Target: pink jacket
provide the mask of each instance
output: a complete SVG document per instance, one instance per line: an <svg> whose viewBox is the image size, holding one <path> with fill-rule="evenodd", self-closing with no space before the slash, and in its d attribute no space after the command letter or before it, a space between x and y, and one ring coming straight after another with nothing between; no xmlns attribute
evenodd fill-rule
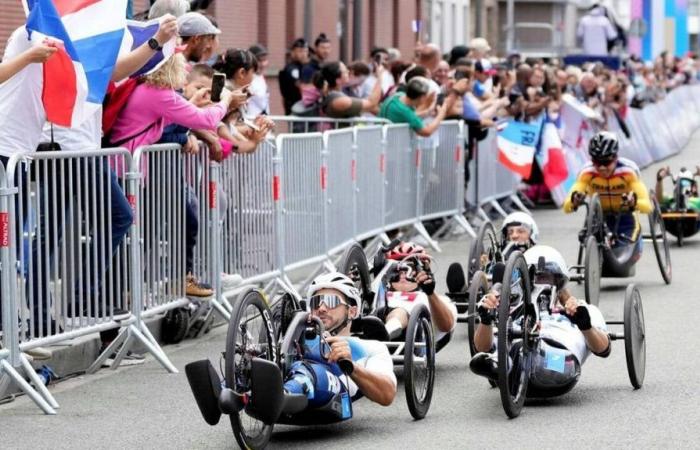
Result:
<svg viewBox="0 0 700 450"><path fill-rule="evenodd" d="M223 105L218 104L204 108L199 108L189 102L172 89L154 87L144 84L137 86L116 120L112 130L111 141L116 143L131 136L139 135L121 145L133 152L138 146L155 144L160 138L165 126L175 123L193 129L204 129L216 131L217 124L221 121L227 111ZM154 124L144 133L138 134L151 124Z"/></svg>

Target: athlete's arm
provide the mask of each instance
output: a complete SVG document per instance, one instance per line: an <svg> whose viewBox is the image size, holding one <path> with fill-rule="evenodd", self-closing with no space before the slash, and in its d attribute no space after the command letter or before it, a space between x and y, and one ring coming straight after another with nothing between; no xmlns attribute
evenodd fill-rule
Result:
<svg viewBox="0 0 700 450"><path fill-rule="evenodd" d="M588 348L595 354L604 354L609 348L610 344L609 335L591 324L591 318L588 310L588 306L584 302L577 299L572 295L566 289L562 289L559 294L559 299L565 307L566 313L571 317L582 333L586 342Z"/></svg>
<svg viewBox="0 0 700 450"><path fill-rule="evenodd" d="M570 213L574 211L574 206L571 197L574 192L589 193L589 185L590 177L586 174L580 174L573 186L566 197L563 207L564 213Z"/></svg>
<svg viewBox="0 0 700 450"><path fill-rule="evenodd" d="M455 320L449 306L434 292L435 284L432 274L422 271L416 277L416 281L421 288L426 294L429 300L429 305L431 318L438 330L442 332L450 332L454 327Z"/></svg>
<svg viewBox="0 0 700 450"><path fill-rule="evenodd" d="M482 322L477 327L474 338L474 343L475 349L479 352L490 352L493 345L493 331L491 323L484 323L484 318L482 318ZM481 307L486 310L490 311L498 307L499 299L495 292L491 292L483 297Z"/></svg>
<svg viewBox="0 0 700 450"><path fill-rule="evenodd" d="M631 191L635 193L636 197L636 209L643 214L647 214L651 213L653 209L652 204L650 198L648 194L648 190L642 181L635 177L635 178L630 181L629 184Z"/></svg>
<svg viewBox="0 0 700 450"><path fill-rule="evenodd" d="M394 400L396 393L396 383L389 375L355 364L354 369L350 377L355 383L364 396L370 400L384 406L389 406ZM330 352L327 356L328 362L336 362L342 359L352 360L352 355L349 342L341 336L333 336L326 339L331 348ZM381 358L381 356L370 356L370 360L368 360L368 365L380 364L380 361L371 361L372 358ZM387 352L388 370L393 372L393 364Z"/></svg>

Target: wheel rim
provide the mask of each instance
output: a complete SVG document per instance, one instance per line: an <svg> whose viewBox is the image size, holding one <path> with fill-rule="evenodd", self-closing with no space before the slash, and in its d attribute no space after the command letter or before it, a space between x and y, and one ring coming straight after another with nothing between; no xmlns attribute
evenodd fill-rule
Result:
<svg viewBox="0 0 700 450"><path fill-rule="evenodd" d="M425 402L428 397L430 386L432 350L430 346L430 336L431 330L429 320L422 318L414 334L413 363L411 368L413 380L413 390L415 398L421 404Z"/></svg>
<svg viewBox="0 0 700 450"><path fill-rule="evenodd" d="M256 357L269 360L273 360L271 345L269 341L263 312L254 303L247 303L243 308L235 335L235 346L233 364L233 383L229 386L239 395L249 396L251 389L250 371L252 358ZM267 425L247 414L245 409L237 414L239 425L247 439L255 440L265 434Z"/></svg>
<svg viewBox="0 0 700 450"><path fill-rule="evenodd" d="M635 368L636 375L638 382L643 381L645 373L646 353L646 343L644 325L644 315L639 292L635 290L632 308L632 312L633 322L630 331L632 334L632 341L637 350L634 352Z"/></svg>
<svg viewBox="0 0 700 450"><path fill-rule="evenodd" d="M671 282L672 271L670 249L670 245L666 236L664 224L659 212L658 205L654 201L654 210L650 217L650 231L657 260L664 280L667 284Z"/></svg>
<svg viewBox="0 0 700 450"><path fill-rule="evenodd" d="M470 353L472 357L478 353L474 345L474 338L476 329L480 323L480 319L476 313L476 305L481 298L487 293L488 287L488 282L485 273L481 271L477 271L474 275L471 282L469 290L469 307L467 312L469 316L468 323L468 333Z"/></svg>
<svg viewBox="0 0 700 450"><path fill-rule="evenodd" d="M481 270L487 273L490 266L496 259L496 252L498 251L499 243L495 230L490 222L486 222L481 228L477 237L476 245L474 247L475 254L470 256L470 271L469 276L473 276L476 271Z"/></svg>

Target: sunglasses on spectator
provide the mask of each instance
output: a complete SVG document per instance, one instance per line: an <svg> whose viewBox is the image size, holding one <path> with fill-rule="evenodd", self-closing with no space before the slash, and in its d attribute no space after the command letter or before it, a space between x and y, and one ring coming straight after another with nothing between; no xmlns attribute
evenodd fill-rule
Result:
<svg viewBox="0 0 700 450"><path fill-rule="evenodd" d="M340 296L333 294L320 294L312 296L309 300L311 309L314 310L319 309L322 304L328 309L334 309L341 305L349 306Z"/></svg>

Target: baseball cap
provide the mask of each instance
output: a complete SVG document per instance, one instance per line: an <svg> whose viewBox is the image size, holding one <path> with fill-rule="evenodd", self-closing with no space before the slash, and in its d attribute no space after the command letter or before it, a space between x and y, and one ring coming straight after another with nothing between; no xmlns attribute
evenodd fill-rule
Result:
<svg viewBox="0 0 700 450"><path fill-rule="evenodd" d="M182 37L188 37L206 35L217 35L221 33L221 30L214 26L208 18L201 14L196 12L188 12L177 19L179 35Z"/></svg>

